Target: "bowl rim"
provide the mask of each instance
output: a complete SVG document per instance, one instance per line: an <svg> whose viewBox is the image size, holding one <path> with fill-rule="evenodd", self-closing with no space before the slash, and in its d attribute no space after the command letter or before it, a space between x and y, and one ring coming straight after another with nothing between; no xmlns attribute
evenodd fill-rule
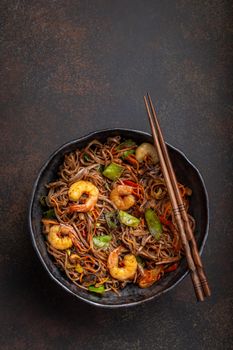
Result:
<svg viewBox="0 0 233 350"><path fill-rule="evenodd" d="M29 206L28 217L29 230L32 243L33 247L36 252L39 259L50 277L53 280L65 290L80 300L92 305L104 308L109 308L113 309L138 305L152 300L171 290L176 286L189 274L189 270L185 271L182 276L179 277L175 283L156 294L149 297L145 299L133 302L118 304L104 304L93 301L76 294L76 293L63 284L49 269L44 259L41 254L36 242L32 222L32 213L33 205L37 187L42 173L47 167L53 158L63 149L76 143L81 142L100 134L104 132L133 132L138 134L142 136L151 137L153 136L150 133L134 129L124 128L105 128L107 129L102 129L91 132L85 135L64 143L51 153L47 160L40 167L33 185ZM190 166L194 169L198 176L200 180L205 196L206 222L205 232L203 234L203 239L200 246L199 251L200 256L203 251L204 246L208 237L209 227L209 200L207 191L204 180L200 172L196 166L188 159L184 152L180 150L172 145L166 142L166 145L173 150L181 155Z"/></svg>

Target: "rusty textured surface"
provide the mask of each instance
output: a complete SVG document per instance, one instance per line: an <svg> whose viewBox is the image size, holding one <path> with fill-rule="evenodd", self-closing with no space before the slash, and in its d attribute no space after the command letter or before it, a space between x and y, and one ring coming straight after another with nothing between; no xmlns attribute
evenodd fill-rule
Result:
<svg viewBox="0 0 233 350"><path fill-rule="evenodd" d="M194 1L188 0L166 1L82 1L72 0L50 1L2 0L1 5L1 71L0 76L1 122L1 193L0 298L1 307L0 338L1 349L135 349L229 349L233 348L232 327L233 302L232 253L232 174L233 108L232 104L233 12L231 1ZM158 299L133 308L118 310L103 310L92 307L75 299L66 293L49 279L34 252L29 237L27 223L28 204L33 183L39 168L47 158L60 144L98 128L113 127L129 127L149 131L142 98L148 89L156 102L159 116L167 141L183 150L200 170L205 180L210 198L211 221L209 236L202 258L214 293L205 303L196 304L189 277L173 290Z"/></svg>

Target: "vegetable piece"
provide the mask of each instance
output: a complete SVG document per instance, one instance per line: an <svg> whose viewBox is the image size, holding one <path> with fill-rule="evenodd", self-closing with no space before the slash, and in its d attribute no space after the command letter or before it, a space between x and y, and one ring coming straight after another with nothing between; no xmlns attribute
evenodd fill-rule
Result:
<svg viewBox="0 0 233 350"><path fill-rule="evenodd" d="M128 155L128 157L124 159L126 160L126 161L135 167L138 167L139 165L139 163L135 156L136 155Z"/></svg>
<svg viewBox="0 0 233 350"><path fill-rule="evenodd" d="M109 228L109 229L113 229L117 228L118 221L117 218L117 212L115 211L111 211L113 212L109 212L105 213L105 217L107 224Z"/></svg>
<svg viewBox="0 0 233 350"><path fill-rule="evenodd" d="M95 236L93 237L93 241L94 245L98 248L108 248L109 244L110 240L111 242L112 236L110 235L105 235L101 236Z"/></svg>
<svg viewBox="0 0 233 350"><path fill-rule="evenodd" d="M104 170L104 165L100 164L98 168L97 168L100 173L102 174Z"/></svg>
<svg viewBox="0 0 233 350"><path fill-rule="evenodd" d="M89 285L88 289L90 292L94 292L99 294L103 294L105 292L105 288L104 285L102 285L98 287L90 286Z"/></svg>
<svg viewBox="0 0 233 350"><path fill-rule="evenodd" d="M87 153L84 153L83 158L85 161L90 161L91 159Z"/></svg>
<svg viewBox="0 0 233 350"><path fill-rule="evenodd" d="M122 181L125 185L137 188L139 185L139 184L134 182L130 180L124 180Z"/></svg>
<svg viewBox="0 0 233 350"><path fill-rule="evenodd" d="M106 177L113 181L118 179L121 175L124 169L123 167L115 163L112 163L106 167L102 174Z"/></svg>
<svg viewBox="0 0 233 350"><path fill-rule="evenodd" d="M132 194L138 198L140 198L143 192L143 190L142 186L138 183L136 183L130 180L123 180L124 185L125 185L129 186L133 188L133 190Z"/></svg>
<svg viewBox="0 0 233 350"><path fill-rule="evenodd" d="M136 256L137 263L141 265L143 268L145 265L145 261L140 257L142 256Z"/></svg>
<svg viewBox="0 0 233 350"><path fill-rule="evenodd" d="M136 150L136 158L140 163L143 162L146 156L150 156L152 160L153 164L155 164L159 162L159 159L155 148L152 144L148 143L142 143Z"/></svg>
<svg viewBox="0 0 233 350"><path fill-rule="evenodd" d="M116 149L118 151L123 149L126 148L134 146L136 146L136 144L133 140L129 139L126 140L117 146Z"/></svg>
<svg viewBox="0 0 233 350"><path fill-rule="evenodd" d="M140 222L140 219L137 218L131 215L124 211L120 210L119 211L119 220L121 223L126 225L127 226L133 227L137 227Z"/></svg>
<svg viewBox="0 0 233 350"><path fill-rule="evenodd" d="M154 193L154 195L155 199L159 200L160 199L163 192L160 186Z"/></svg>
<svg viewBox="0 0 233 350"><path fill-rule="evenodd" d="M150 208L145 210L145 217L147 224L148 228L150 232L155 238L155 239L159 240L161 236L162 230L162 226L160 221L158 217L154 211Z"/></svg>
<svg viewBox="0 0 233 350"><path fill-rule="evenodd" d="M164 216L160 216L159 218L161 223L164 225L169 226L171 229L173 225L174 226L172 222L171 221L166 219Z"/></svg>
<svg viewBox="0 0 233 350"><path fill-rule="evenodd" d="M121 157L123 160L125 159L130 155L135 154L135 150L131 149L132 150L128 150L123 153Z"/></svg>
<svg viewBox="0 0 233 350"><path fill-rule="evenodd" d="M43 213L43 217L48 219L55 218L56 218L56 215L54 209L50 209L48 210Z"/></svg>
<svg viewBox="0 0 233 350"><path fill-rule="evenodd" d="M164 272L166 273L171 272L176 270L178 266L178 263L174 263L176 264L173 264L166 268Z"/></svg>
<svg viewBox="0 0 233 350"><path fill-rule="evenodd" d="M75 267L75 269L79 274L80 272L80 274L84 271L82 266L79 264L78 263Z"/></svg>
<svg viewBox="0 0 233 350"><path fill-rule="evenodd" d="M39 200L39 201L41 205L41 206L46 208L47 207L46 196L41 196Z"/></svg>
<svg viewBox="0 0 233 350"><path fill-rule="evenodd" d="M161 272L163 268L162 266L158 266L151 270L144 270L144 275L139 278L138 280L138 284L140 288L147 288L154 284L155 282L159 280L161 276Z"/></svg>

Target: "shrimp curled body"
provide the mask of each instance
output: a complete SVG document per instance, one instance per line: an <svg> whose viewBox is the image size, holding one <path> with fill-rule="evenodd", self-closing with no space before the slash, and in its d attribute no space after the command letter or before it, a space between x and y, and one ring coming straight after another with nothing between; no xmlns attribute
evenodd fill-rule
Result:
<svg viewBox="0 0 233 350"><path fill-rule="evenodd" d="M144 275L139 278L137 282L138 282L139 287L143 288L147 288L154 284L154 283L160 279L160 273L162 272L163 268L164 267L159 266L151 270L144 270Z"/></svg>
<svg viewBox="0 0 233 350"><path fill-rule="evenodd" d="M132 254L125 255L124 260L123 258L124 267L119 267L118 265L119 259L119 255L122 251L122 247L117 247L119 248L114 249L109 255L107 264L108 266L109 271L112 277L120 281L124 281L133 279L137 270L137 261L134 255Z"/></svg>
<svg viewBox="0 0 233 350"><path fill-rule="evenodd" d="M118 209L122 210L126 210L133 206L136 202L134 195L133 196L134 191L133 187L125 185L118 185L111 191L110 196L111 201L115 204Z"/></svg>
<svg viewBox="0 0 233 350"><path fill-rule="evenodd" d="M136 150L136 158L140 164L142 162L144 161L146 156L150 156L153 164L155 164L159 162L159 159L155 148L152 144L148 143L142 143Z"/></svg>
<svg viewBox="0 0 233 350"><path fill-rule="evenodd" d="M69 237L69 233L72 233L73 229L72 227L64 225L56 224L58 225L52 225L49 230L48 236L48 240L51 245L55 248L59 250L65 250L69 248L73 245L72 239Z"/></svg>
<svg viewBox="0 0 233 350"><path fill-rule="evenodd" d="M87 212L93 209L96 203L97 203L99 191L97 187L90 182L88 181L81 180L72 184L69 189L68 194L70 200L73 201L78 201L83 194L87 194L88 196L85 203L83 204L78 204L70 205L69 208L70 212L76 212L74 211L81 212Z"/></svg>

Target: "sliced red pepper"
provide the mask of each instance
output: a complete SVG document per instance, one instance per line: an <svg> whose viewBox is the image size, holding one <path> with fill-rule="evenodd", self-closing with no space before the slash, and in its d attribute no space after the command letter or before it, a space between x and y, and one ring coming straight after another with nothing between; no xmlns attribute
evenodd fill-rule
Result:
<svg viewBox="0 0 233 350"><path fill-rule="evenodd" d="M168 220L163 216L160 216L160 219L161 223L165 225L170 227L171 229L175 229L175 228L172 222Z"/></svg>
<svg viewBox="0 0 233 350"><path fill-rule="evenodd" d="M133 187L137 187L140 185L132 181L128 180L123 180L122 182L126 185Z"/></svg>
<svg viewBox="0 0 233 350"><path fill-rule="evenodd" d="M171 265L167 268L166 268L164 272L167 273L167 272L171 272L176 270L178 266L178 263L175 263Z"/></svg>
<svg viewBox="0 0 233 350"><path fill-rule="evenodd" d="M129 186L134 187L136 189L143 190L143 186L141 184L133 182L134 181L128 180L123 180L122 183Z"/></svg>
<svg viewBox="0 0 233 350"><path fill-rule="evenodd" d="M124 180L121 182L125 185L135 188L134 192L133 190L133 195L138 196L136 197L140 198L143 192L143 187L141 185L130 180Z"/></svg>

